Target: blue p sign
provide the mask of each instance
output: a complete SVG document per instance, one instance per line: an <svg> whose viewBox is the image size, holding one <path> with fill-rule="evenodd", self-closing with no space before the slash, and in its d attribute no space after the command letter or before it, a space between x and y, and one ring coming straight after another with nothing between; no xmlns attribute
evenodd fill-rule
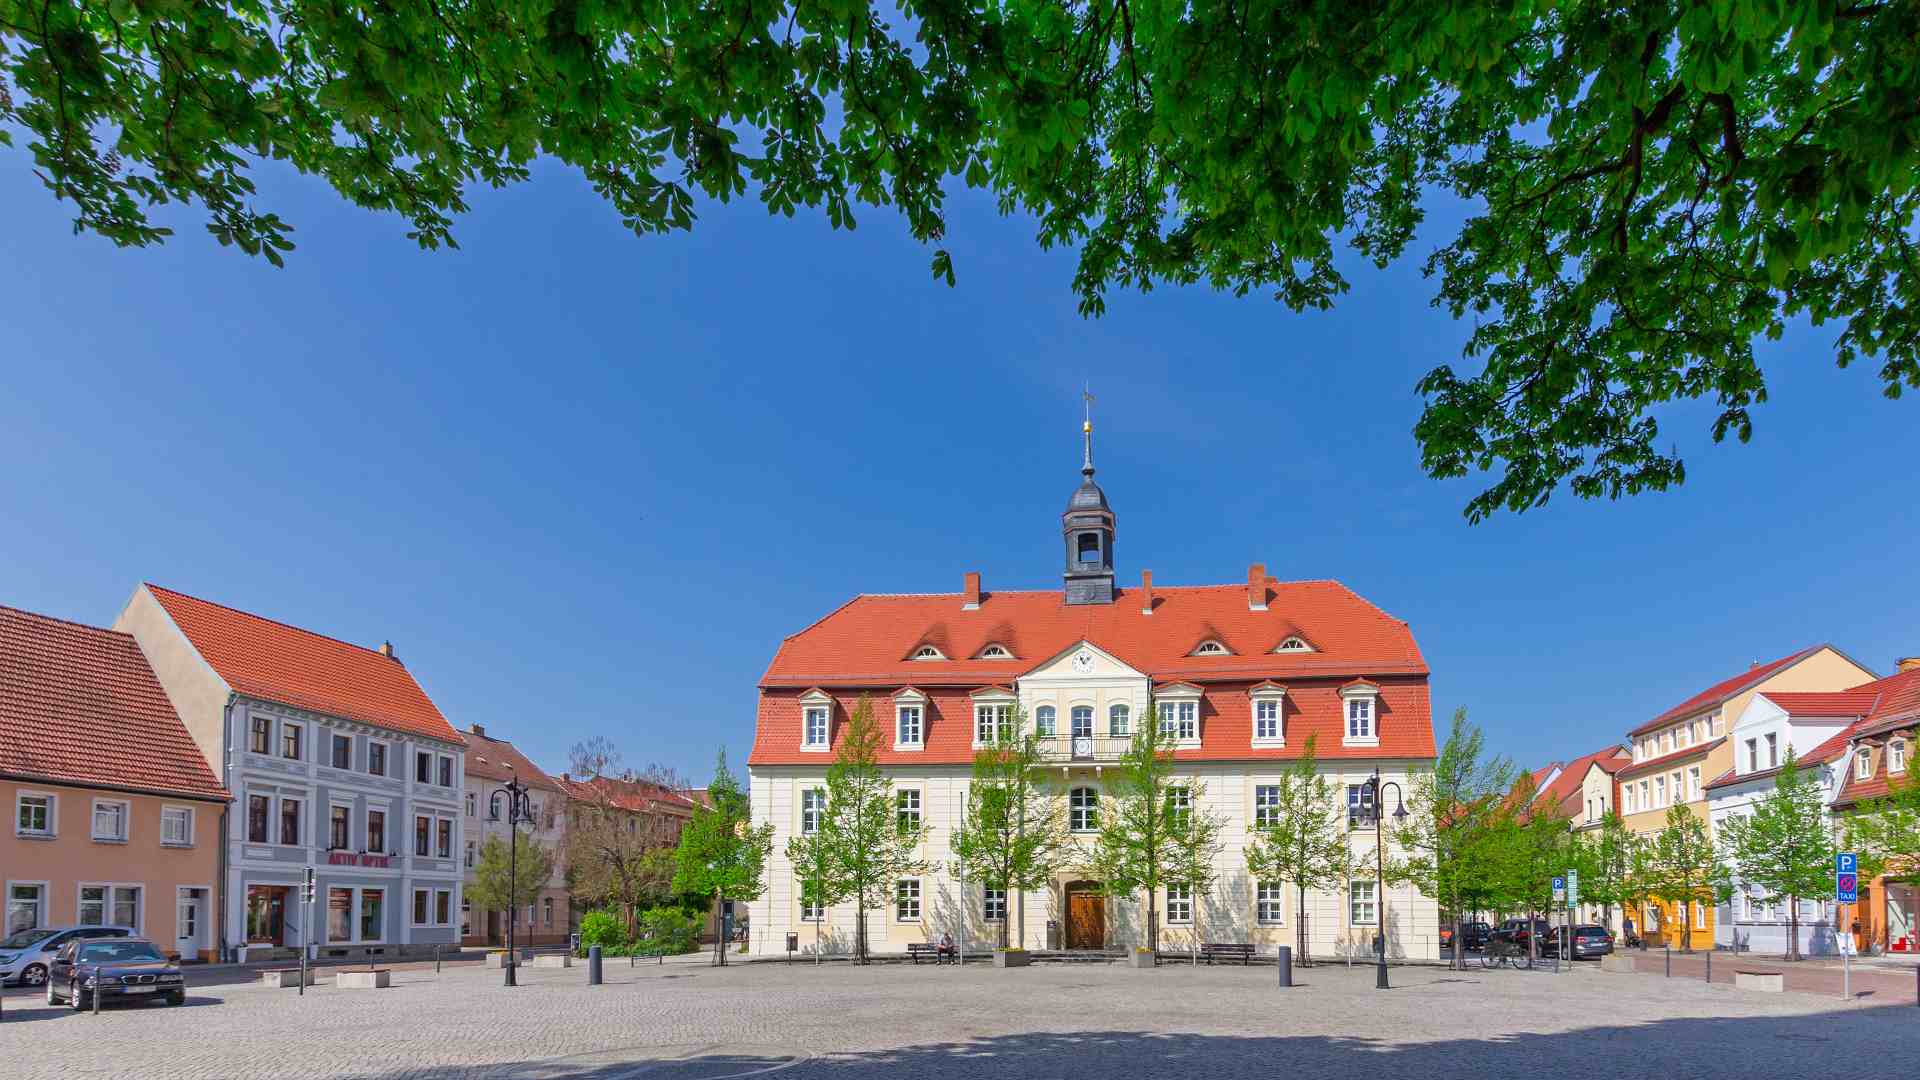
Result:
<svg viewBox="0 0 1920 1080"><path fill-rule="evenodd" d="M1857 874L1857 854L1849 852L1842 852L1836 854L1836 874Z"/></svg>

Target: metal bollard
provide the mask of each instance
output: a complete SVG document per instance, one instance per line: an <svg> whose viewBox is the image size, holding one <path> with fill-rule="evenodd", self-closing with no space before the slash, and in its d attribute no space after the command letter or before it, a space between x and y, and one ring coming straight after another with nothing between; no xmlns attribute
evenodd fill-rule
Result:
<svg viewBox="0 0 1920 1080"><path fill-rule="evenodd" d="M1279 988L1289 988L1293 986L1292 969L1292 952L1291 947L1281 944L1278 948L1277 956L1278 984Z"/></svg>
<svg viewBox="0 0 1920 1080"><path fill-rule="evenodd" d="M602 956L602 946L594 945L588 949L588 963L589 985L601 985L603 981Z"/></svg>
<svg viewBox="0 0 1920 1080"><path fill-rule="evenodd" d="M441 974L441 946L437 944L434 947L434 954L435 970L436 974Z"/></svg>
<svg viewBox="0 0 1920 1080"><path fill-rule="evenodd" d="M96 1016L100 1016L102 1009L102 1001L103 995L97 981L96 976L96 983L92 997L92 1013Z"/></svg>
<svg viewBox="0 0 1920 1080"><path fill-rule="evenodd" d="M1713 952L1712 948L1706 949L1705 962L1705 981L1710 985L1712 980L1711 964Z"/></svg>
<svg viewBox="0 0 1920 1080"><path fill-rule="evenodd" d="M1663 946L1663 950L1665 962L1665 977L1671 978L1671 949L1670 944Z"/></svg>

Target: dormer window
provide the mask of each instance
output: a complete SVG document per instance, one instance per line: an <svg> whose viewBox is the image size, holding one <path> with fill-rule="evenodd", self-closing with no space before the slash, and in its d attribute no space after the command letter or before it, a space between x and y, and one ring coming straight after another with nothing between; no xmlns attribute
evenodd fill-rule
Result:
<svg viewBox="0 0 1920 1080"><path fill-rule="evenodd" d="M997 643L986 645L979 653L976 658L986 660L999 660L1014 659L1014 655L1005 647Z"/></svg>
<svg viewBox="0 0 1920 1080"><path fill-rule="evenodd" d="M829 748L832 699L822 691L814 690L803 695L800 699L802 714L802 737L801 750L812 752L826 752Z"/></svg>
<svg viewBox="0 0 1920 1080"><path fill-rule="evenodd" d="M1300 637L1295 635L1285 638L1273 651L1277 653L1297 653L1314 652L1313 647Z"/></svg>
<svg viewBox="0 0 1920 1080"><path fill-rule="evenodd" d="M1161 736L1177 744L1199 745L1199 724L1198 715L1201 693L1198 687L1183 683L1171 686L1156 693L1154 702Z"/></svg>
<svg viewBox="0 0 1920 1080"><path fill-rule="evenodd" d="M1896 738L1889 742L1887 751L1888 769L1890 774L1906 772L1907 744L1904 739Z"/></svg>
<svg viewBox="0 0 1920 1080"><path fill-rule="evenodd" d="M1855 763L1855 776L1857 780L1866 780L1872 777L1871 753L1869 748L1862 747L1856 754Z"/></svg>
<svg viewBox="0 0 1920 1080"><path fill-rule="evenodd" d="M917 661L938 660L946 660L944 654L936 647L932 645L922 645L913 652L910 659Z"/></svg>
<svg viewBox="0 0 1920 1080"><path fill-rule="evenodd" d="M1207 639L1194 648L1190 655L1195 656L1219 656L1232 655L1223 643L1215 639Z"/></svg>
<svg viewBox="0 0 1920 1080"><path fill-rule="evenodd" d="M1345 724L1342 746L1378 747L1378 729L1377 702L1379 686L1365 680L1356 680L1340 688Z"/></svg>
<svg viewBox="0 0 1920 1080"><path fill-rule="evenodd" d="M1256 748L1267 747L1281 747L1285 745L1282 712L1284 690L1276 684L1268 682L1256 687L1249 692L1253 723L1251 745Z"/></svg>
<svg viewBox="0 0 1920 1080"><path fill-rule="evenodd" d="M908 689L895 694L896 720L894 749L899 750L921 750L924 745L926 709L926 696L916 690Z"/></svg>

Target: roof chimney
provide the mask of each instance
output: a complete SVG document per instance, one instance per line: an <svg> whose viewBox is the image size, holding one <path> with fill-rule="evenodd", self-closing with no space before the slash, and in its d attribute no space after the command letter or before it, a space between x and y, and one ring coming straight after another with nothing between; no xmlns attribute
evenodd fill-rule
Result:
<svg viewBox="0 0 1920 1080"><path fill-rule="evenodd" d="M1920 656L1900 657L1896 662L1896 670L1901 672L1920 669Z"/></svg>
<svg viewBox="0 0 1920 1080"><path fill-rule="evenodd" d="M480 737L487 737L483 726L477 723L473 723L469 725L471 733Z"/></svg>
<svg viewBox="0 0 1920 1080"><path fill-rule="evenodd" d="M1141 613L1145 615L1153 615L1154 594L1153 590L1152 575L1150 570L1142 570L1142 589L1143 597Z"/></svg>
<svg viewBox="0 0 1920 1080"><path fill-rule="evenodd" d="M981 574L977 571L964 574L963 603L962 610L976 610L980 607L981 599Z"/></svg>
<svg viewBox="0 0 1920 1080"><path fill-rule="evenodd" d="M1248 604L1251 611L1267 611L1267 581L1264 564L1254 563L1250 567L1248 577Z"/></svg>
<svg viewBox="0 0 1920 1080"><path fill-rule="evenodd" d="M390 659L398 660L390 641L384 641L378 651L384 656Z"/></svg>

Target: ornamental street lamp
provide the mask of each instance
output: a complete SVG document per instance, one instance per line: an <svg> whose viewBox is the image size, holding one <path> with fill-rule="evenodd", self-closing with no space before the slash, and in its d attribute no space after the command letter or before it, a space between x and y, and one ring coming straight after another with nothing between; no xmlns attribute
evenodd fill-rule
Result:
<svg viewBox="0 0 1920 1080"><path fill-rule="evenodd" d="M530 789L518 781L516 773L506 785L496 791L496 795L503 792L507 795L508 819L510 830L510 860L507 955L504 966L504 986L517 986L516 970L517 960L515 927L517 922L517 852L518 826L521 822L531 820ZM514 767L507 765L510 773Z"/></svg>
<svg viewBox="0 0 1920 1080"><path fill-rule="evenodd" d="M1393 815L1396 821L1404 820L1408 815L1404 808L1403 791L1397 782L1387 781L1383 784L1377 766L1372 776L1365 785L1371 807L1376 836L1376 893L1375 898L1377 929L1375 948L1377 959L1377 989L1389 989L1389 984L1386 957L1383 823L1381 819L1384 787L1394 787L1396 794L1396 808Z"/></svg>

